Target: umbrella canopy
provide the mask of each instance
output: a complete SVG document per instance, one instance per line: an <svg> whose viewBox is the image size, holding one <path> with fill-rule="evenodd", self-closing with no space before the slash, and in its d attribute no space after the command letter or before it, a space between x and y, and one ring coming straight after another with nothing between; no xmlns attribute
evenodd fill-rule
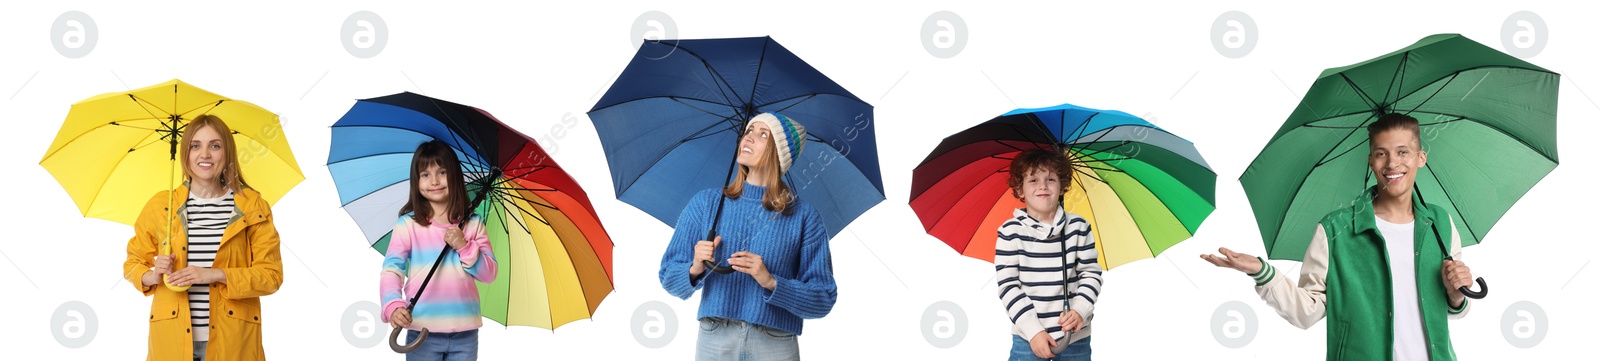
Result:
<svg viewBox="0 0 1600 361"><path fill-rule="evenodd" d="M1189 238L1215 208L1215 175L1192 143L1127 113L1064 104L1056 107L1015 110L945 138L914 170L910 204L927 231L966 256L993 262L996 229L1024 204L1013 196L1008 184L1010 162L1024 150L1039 149L1062 152L1068 157L1074 173L1063 197L1064 210L1083 216L1090 223L1103 269L1109 269L1136 260L1154 257L1173 245Z"/></svg>
<svg viewBox="0 0 1600 361"><path fill-rule="evenodd" d="M358 101L333 127L328 166L338 190L341 204L367 237L370 245L380 253L385 252L398 212L408 199L411 156L418 145L433 138L448 143L455 150L468 180L468 193L481 201L473 206L483 221L501 269L495 282L479 288L483 316L505 325L522 325L553 329L567 323L591 317L603 299L612 292L612 242L582 188L533 140L476 108L408 92Z"/></svg>
<svg viewBox="0 0 1600 361"><path fill-rule="evenodd" d="M1333 210L1364 199L1362 194L1375 183L1366 161L1369 147L1366 126L1388 112L1406 114L1419 120L1421 145L1428 154L1427 164L1416 173L1415 194L1447 210L1458 228L1462 246L1477 244L1512 205L1558 164L1556 141L1556 107L1559 75L1456 34L1431 35L1408 47L1357 64L1325 70L1269 142L1239 179L1248 197L1267 250L1271 259L1301 260L1319 220Z"/></svg>
<svg viewBox="0 0 1600 361"><path fill-rule="evenodd" d="M225 97L175 79L164 83L125 92L106 93L75 103L40 163L66 191L84 216L131 225L155 192L174 189L183 179L183 162L177 159L180 138L189 121L203 115L214 115L223 120L233 132L242 179L271 203L275 203L304 178L290 149L277 115L251 103Z"/></svg>
<svg viewBox="0 0 1600 361"><path fill-rule="evenodd" d="M671 226L695 192L727 185L732 179L738 139L752 116L767 112L779 112L806 126L808 146L783 179L823 216L829 239L861 214L885 198L878 163L871 106L844 89L769 37L645 42L615 82L588 114L600 136L618 199L636 207Z"/></svg>

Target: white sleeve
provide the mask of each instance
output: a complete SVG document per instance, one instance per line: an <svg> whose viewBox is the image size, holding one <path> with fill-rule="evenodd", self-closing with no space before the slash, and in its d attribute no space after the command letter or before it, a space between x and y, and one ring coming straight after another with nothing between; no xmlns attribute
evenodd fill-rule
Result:
<svg viewBox="0 0 1600 361"><path fill-rule="evenodd" d="M1275 268L1262 258L1263 269L1252 276L1256 279L1256 290L1259 296L1282 317L1296 327L1306 329L1325 317L1326 283L1329 260L1329 250L1325 229L1319 224L1303 258L1299 285L1294 284L1288 277L1279 277Z"/></svg>

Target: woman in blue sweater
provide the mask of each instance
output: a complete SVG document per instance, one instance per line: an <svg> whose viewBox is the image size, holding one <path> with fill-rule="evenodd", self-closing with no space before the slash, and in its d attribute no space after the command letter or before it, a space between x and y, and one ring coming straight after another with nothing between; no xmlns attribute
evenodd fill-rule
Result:
<svg viewBox="0 0 1600 361"><path fill-rule="evenodd" d="M696 360L799 360L797 336L802 333L803 319L821 318L829 313L837 298L827 237L821 216L782 181L782 176L800 155L806 141L805 128L786 116L765 112L750 120L739 143L737 177L726 187L701 191L689 202L678 219L673 237L663 256L659 277L666 292L685 300L697 289L702 290L698 316L700 323ZM710 240L702 239L716 222L718 236Z"/></svg>

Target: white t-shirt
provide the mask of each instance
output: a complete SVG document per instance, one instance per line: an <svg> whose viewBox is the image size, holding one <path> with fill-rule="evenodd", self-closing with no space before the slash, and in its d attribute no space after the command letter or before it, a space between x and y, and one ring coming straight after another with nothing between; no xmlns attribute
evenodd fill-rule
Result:
<svg viewBox="0 0 1600 361"><path fill-rule="evenodd" d="M1384 241L1389 260L1393 297L1394 358L1398 361L1413 360L1428 360L1427 342L1423 329L1419 303L1415 260L1416 254L1414 242L1414 222L1394 224L1375 216L1377 227Z"/></svg>

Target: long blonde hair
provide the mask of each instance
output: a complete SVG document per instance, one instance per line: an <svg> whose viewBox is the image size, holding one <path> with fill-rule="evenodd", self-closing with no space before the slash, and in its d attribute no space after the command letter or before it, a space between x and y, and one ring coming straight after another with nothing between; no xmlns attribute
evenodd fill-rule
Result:
<svg viewBox="0 0 1600 361"><path fill-rule="evenodd" d="M793 213L793 205L796 198L794 192L782 179L783 174L780 170L777 154L777 147L773 138L766 138L767 145L760 158L758 164L762 170L764 182L760 186L767 187L767 191L763 196L762 204L764 208L770 211L779 212L784 215L789 215ZM730 184L723 188L724 196L730 198L739 198L742 194L751 167L740 165L736 178Z"/></svg>
<svg viewBox="0 0 1600 361"><path fill-rule="evenodd" d="M218 134L222 141L225 153L226 165L218 176L223 186L236 193L249 186L244 182L237 156L237 147L231 130L224 121L215 115L203 114L190 121L184 128L179 149L185 181L191 181L195 176L193 170L189 166L190 143L201 128L211 128Z"/></svg>

